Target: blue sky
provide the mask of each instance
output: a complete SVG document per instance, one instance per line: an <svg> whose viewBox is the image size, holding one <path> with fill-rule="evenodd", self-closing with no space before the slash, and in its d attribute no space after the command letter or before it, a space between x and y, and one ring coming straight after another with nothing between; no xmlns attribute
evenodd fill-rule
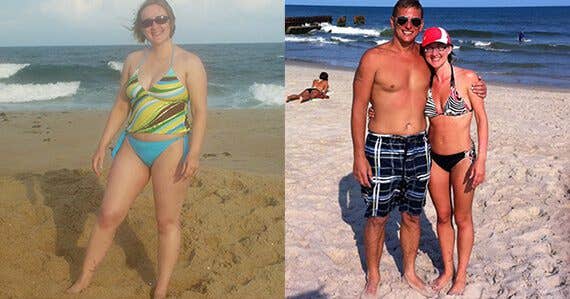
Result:
<svg viewBox="0 0 570 299"><path fill-rule="evenodd" d="M144 0L2 0L2 8L0 12L0 46L74 45L136 44L131 34L124 26L129 26L137 9ZM283 0L169 0L176 17L176 32L174 38L176 43L214 43L237 42L282 42L284 37L283 29L284 17Z"/></svg>
<svg viewBox="0 0 570 299"><path fill-rule="evenodd" d="M467 1L461 0L420 0L422 6L427 7L503 7L542 6L570 6L570 0L471 0ZM384 0L285 0L286 5L315 5L364 6L369 6L392 7L396 2L396 0L392 0L388 1Z"/></svg>

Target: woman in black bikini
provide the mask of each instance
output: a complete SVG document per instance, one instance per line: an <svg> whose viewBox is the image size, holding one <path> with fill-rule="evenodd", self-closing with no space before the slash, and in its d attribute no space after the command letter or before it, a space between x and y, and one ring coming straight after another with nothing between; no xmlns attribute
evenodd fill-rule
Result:
<svg viewBox="0 0 570 299"><path fill-rule="evenodd" d="M452 52L451 38L443 28L433 27L425 31L422 43L422 53L432 72L431 82L425 112L430 121L429 132L429 139L432 147L431 152L432 162L429 189L437 214L437 230L444 266L444 270L432 284L434 290L439 291L453 281L452 288L448 291L449 295L462 294L465 288L468 264L474 241L474 233L472 217L472 204L475 188L484 181L485 173L485 163L487 154L488 134L488 124L483 100L473 93L469 87L479 79L476 73L470 70L456 67L451 64ZM477 155L470 134L471 119L474 114L477 125L478 148ZM455 272L453 259L455 234L452 222L452 215L458 228L457 240L458 264ZM453 189L453 199L450 193Z"/></svg>
<svg viewBox="0 0 570 299"><path fill-rule="evenodd" d="M327 93L329 88L328 81L328 73L322 71L318 80L313 80L312 86L306 89L299 94L288 95L286 102L290 102L291 101L300 99L302 103L311 99L317 98L328 99Z"/></svg>

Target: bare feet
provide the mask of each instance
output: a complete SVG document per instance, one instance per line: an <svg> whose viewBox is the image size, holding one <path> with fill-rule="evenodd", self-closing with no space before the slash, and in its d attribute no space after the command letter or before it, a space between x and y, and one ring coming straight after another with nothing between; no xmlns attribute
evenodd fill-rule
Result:
<svg viewBox="0 0 570 299"><path fill-rule="evenodd" d="M66 290L67 293L72 294L77 294L83 291L90 283L90 278L82 278L84 279L79 279L70 287Z"/></svg>
<svg viewBox="0 0 570 299"><path fill-rule="evenodd" d="M361 299L367 299L378 298L377 292L381 281L379 276L377 279L372 278L368 279L367 277L367 282L364 288L359 297Z"/></svg>
<svg viewBox="0 0 570 299"><path fill-rule="evenodd" d="M451 274L447 274L444 272L436 279L430 284L430 286L434 291L438 292L444 288L452 281L453 276L452 272Z"/></svg>
<svg viewBox="0 0 570 299"><path fill-rule="evenodd" d="M429 287L414 273L410 275L404 274L403 278L407 283L410 287L425 297L432 297L437 294Z"/></svg>
<svg viewBox="0 0 570 299"><path fill-rule="evenodd" d="M458 279L456 278L451 288L448 292L447 294L452 296L459 295L463 295L466 285L466 279Z"/></svg>

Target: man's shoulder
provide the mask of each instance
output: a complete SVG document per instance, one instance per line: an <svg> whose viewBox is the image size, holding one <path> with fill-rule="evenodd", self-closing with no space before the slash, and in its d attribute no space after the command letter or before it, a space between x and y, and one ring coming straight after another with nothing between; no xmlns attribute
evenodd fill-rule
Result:
<svg viewBox="0 0 570 299"><path fill-rule="evenodd" d="M386 59L389 55L389 51L384 47L381 45L369 49L365 51L361 58L361 63L362 63L371 64L369 63L379 64L386 60Z"/></svg>
<svg viewBox="0 0 570 299"><path fill-rule="evenodd" d="M363 57L366 56L373 58L379 59L389 54L391 52L390 51L386 44L383 44L367 49L363 55Z"/></svg>

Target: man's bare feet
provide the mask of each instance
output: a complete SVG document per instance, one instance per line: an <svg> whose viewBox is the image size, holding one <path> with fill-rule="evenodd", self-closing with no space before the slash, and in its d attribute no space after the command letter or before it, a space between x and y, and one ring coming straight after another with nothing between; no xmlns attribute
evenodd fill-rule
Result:
<svg viewBox="0 0 570 299"><path fill-rule="evenodd" d="M451 288L448 292L447 294L450 295L454 296L457 295L463 295L466 285L466 279L458 279L456 278Z"/></svg>
<svg viewBox="0 0 570 299"><path fill-rule="evenodd" d="M403 278L407 283L410 287L425 297L429 297L428 298L432 297L437 294L427 285L414 273L410 275L404 274Z"/></svg>
<svg viewBox="0 0 570 299"><path fill-rule="evenodd" d="M365 286L359 297L361 299L367 299L378 298L378 296L377 292L381 281L380 276L377 279L373 278L367 278L367 281Z"/></svg>
<svg viewBox="0 0 570 299"><path fill-rule="evenodd" d="M453 273L449 274L448 274L444 272L440 274L438 278L433 281L430 285L430 286L434 291L438 292L444 288L451 282L453 277Z"/></svg>

